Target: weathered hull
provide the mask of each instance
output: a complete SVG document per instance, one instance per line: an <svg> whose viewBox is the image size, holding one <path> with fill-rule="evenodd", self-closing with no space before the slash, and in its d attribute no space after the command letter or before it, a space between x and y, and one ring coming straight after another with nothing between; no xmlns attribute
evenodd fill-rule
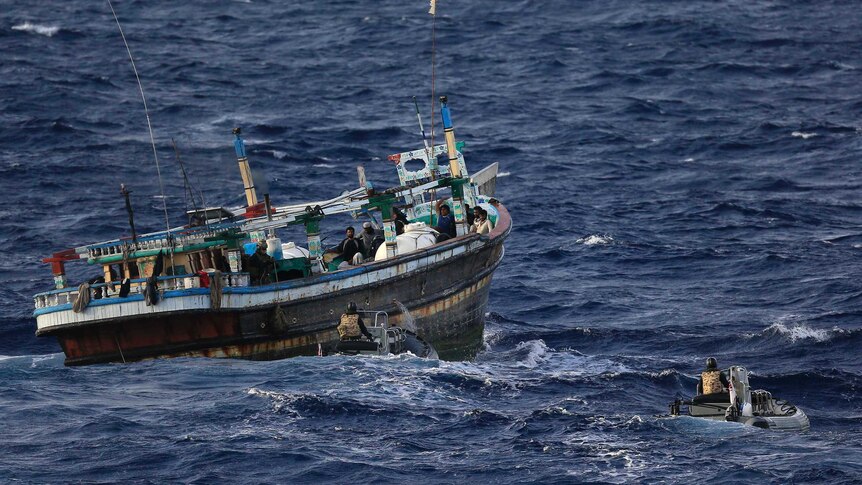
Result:
<svg viewBox="0 0 862 485"><path fill-rule="evenodd" d="M37 317L37 334L56 336L66 355L67 366L107 362L126 362L152 358L194 356L242 358L256 360L270 360L331 351L337 342L336 323L347 303L354 300L361 308L388 311L390 324L403 324L405 319L394 300L404 305L414 319L417 333L433 345L442 359L452 360L472 358L481 345L489 289L493 273L504 255L503 243L512 225L504 208L500 226L489 237L467 236L395 259L313 278L309 281L245 288L225 288L221 308L212 310L208 290L165 292L163 302L153 307L145 307L142 300L88 308L83 316L68 310L47 312Z"/></svg>

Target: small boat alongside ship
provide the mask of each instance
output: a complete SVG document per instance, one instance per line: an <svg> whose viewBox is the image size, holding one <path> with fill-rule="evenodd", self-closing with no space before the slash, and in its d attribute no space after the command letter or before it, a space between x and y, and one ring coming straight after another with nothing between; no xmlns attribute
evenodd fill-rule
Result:
<svg viewBox="0 0 862 485"><path fill-rule="evenodd" d="M730 387L727 392L704 394L698 395L689 400L678 399L670 404L670 416L686 415L709 420L736 422L765 429L800 431L806 431L811 428L807 415L799 408L786 401L774 397L768 390L750 390L747 370L739 366L733 366L728 370Z"/></svg>
<svg viewBox="0 0 862 485"><path fill-rule="evenodd" d="M234 146L245 191L246 205L238 208L214 207L188 211L188 225L137 236L127 195L132 236L62 250L43 260L52 266L55 289L34 295L37 336L57 338L69 365L135 361L152 358L200 356L269 360L301 355L316 355L319 347L331 352L337 344L336 317L350 300L388 313L391 325L398 326L405 317L393 300L398 300L414 317L417 332L431 343L442 359L472 358L481 345L490 282L505 253L503 244L513 227L507 208L494 197L497 163L471 174L465 162L462 143L456 141L447 98L440 97L446 143L388 156L400 178L397 186L379 189L367 180L360 166L358 188L329 199L295 204L272 204L268 193L259 201L240 129L234 130ZM321 222L340 213L382 224L383 243L370 259L354 265L324 253L321 243ZM99 277L74 287L68 283L65 264L83 261L98 268ZM444 199L456 219L453 238L437 237L438 205ZM468 209L483 207L494 226L487 234L469 232ZM262 270L250 264L256 245L264 246L273 266ZM282 243L279 233L291 227L305 230L305 241ZM450 163L438 165L438 156Z"/></svg>
<svg viewBox="0 0 862 485"><path fill-rule="evenodd" d="M437 359L438 355L434 347L423 339L413 331L407 328L388 325L388 313L380 311L363 311L358 314L373 318L372 322L365 327L371 336L370 340L359 339L355 340L342 339L336 346L336 350L339 354L350 355L374 355L378 356L397 355L410 353L418 357L430 359ZM413 326L408 322L407 327Z"/></svg>

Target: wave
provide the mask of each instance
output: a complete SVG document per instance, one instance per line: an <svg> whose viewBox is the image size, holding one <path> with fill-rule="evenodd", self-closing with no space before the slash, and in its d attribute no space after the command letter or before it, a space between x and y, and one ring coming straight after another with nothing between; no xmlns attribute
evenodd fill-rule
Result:
<svg viewBox="0 0 862 485"><path fill-rule="evenodd" d="M846 336L852 334L854 330L847 330L836 327L829 329L821 329L813 328L801 323L786 325L784 323L778 322L770 325L759 333L746 335L747 338L760 337L781 337L786 339L793 343L801 341L814 341L820 343L827 342L838 336Z"/></svg>
<svg viewBox="0 0 862 485"><path fill-rule="evenodd" d="M53 36L60 31L60 27L37 24L34 24L30 22L24 22L24 23L12 26L12 30L34 33L39 35L43 35L49 37Z"/></svg>
<svg viewBox="0 0 862 485"><path fill-rule="evenodd" d="M612 236L608 235L604 235L594 234L596 235L591 235L577 239L575 242L581 244L588 246L597 245L605 245L613 243L614 240Z"/></svg>
<svg viewBox="0 0 862 485"><path fill-rule="evenodd" d="M792 138L793 137L801 138L805 140L817 136L816 133L807 133L799 131L795 131L791 133Z"/></svg>
<svg viewBox="0 0 862 485"><path fill-rule="evenodd" d="M0 369L8 369L33 368L42 367L43 363L50 367L62 366L65 358L64 353L54 353L50 354L20 355L0 355Z"/></svg>

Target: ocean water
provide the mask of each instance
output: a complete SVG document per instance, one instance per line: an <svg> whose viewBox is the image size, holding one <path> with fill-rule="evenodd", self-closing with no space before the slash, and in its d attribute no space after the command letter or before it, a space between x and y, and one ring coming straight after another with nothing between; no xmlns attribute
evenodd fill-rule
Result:
<svg viewBox="0 0 862 485"><path fill-rule="evenodd" d="M35 338L31 295L51 287L50 269L40 259L62 249L129 233L119 183L130 186L139 232L164 228L163 200L176 224L187 203L171 138L195 186L209 205L239 205L243 194L231 143L231 127L242 126L259 186L272 191L275 205L330 197L355 186L357 163L382 187L396 182L386 155L422 146L410 96L419 97L427 131L431 123L431 22L425 1L203 2L115 1L147 95L164 185L163 199L137 86L109 7L105 2L2 2L0 22L0 198L0 481L30 483L293 483L297 482L564 483L602 482L859 483L862 479L862 353L862 200L859 155L862 150L862 17L855 2L565 1L437 2L435 95L448 94L456 131L472 170L499 161L498 195L511 211L515 226L491 291L484 349L473 362L440 362L411 358L302 358L273 362L190 359L66 368L56 341ZM725 423L659 417L675 397L691 395L707 356L749 368L753 385L792 401L810 415L810 433L778 433ZM337 242L344 220L325 225L325 234ZM69 267L72 280L94 270Z"/></svg>

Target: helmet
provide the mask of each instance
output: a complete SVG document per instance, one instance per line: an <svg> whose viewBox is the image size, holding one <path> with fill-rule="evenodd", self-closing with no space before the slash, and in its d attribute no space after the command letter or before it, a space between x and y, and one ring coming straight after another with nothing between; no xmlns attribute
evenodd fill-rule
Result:
<svg viewBox="0 0 862 485"><path fill-rule="evenodd" d="M707 369L717 369L717 362L715 358L713 357L709 357L706 362Z"/></svg>
<svg viewBox="0 0 862 485"><path fill-rule="evenodd" d="M357 306L355 302L352 301L348 303L347 308L347 314L355 314L357 311Z"/></svg>

